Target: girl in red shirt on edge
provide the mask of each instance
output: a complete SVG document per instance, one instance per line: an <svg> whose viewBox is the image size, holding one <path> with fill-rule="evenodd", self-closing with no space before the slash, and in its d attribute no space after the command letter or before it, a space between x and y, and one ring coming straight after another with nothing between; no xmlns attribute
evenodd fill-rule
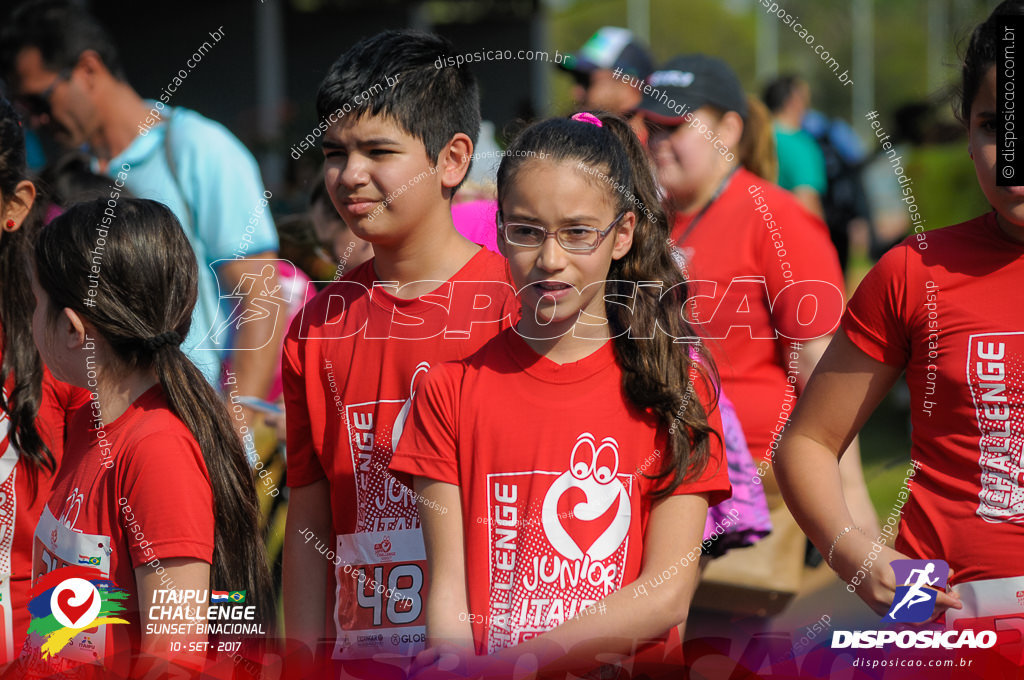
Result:
<svg viewBox="0 0 1024 680"><path fill-rule="evenodd" d="M2 355L0 403L0 502L0 668L13 660L22 647L29 622L28 604L31 581L32 535L62 456L66 418L71 411L89 401L87 392L57 381L42 364L32 340L31 325L32 295L27 283L30 234L39 223L42 210L36 202L36 189L27 178L25 139L21 123L11 104L0 96L0 272L0 351Z"/></svg>
<svg viewBox="0 0 1024 680"><path fill-rule="evenodd" d="M786 500L803 529L852 591L880 615L887 613L898 585L890 561L901 559L943 560L949 564L951 591L938 592L932 619L944 614L946 625L990 631L1002 629L995 619L1005 616L1019 619L1024 608L1024 473L1020 456L1024 435L1024 326L1021 299L1024 282L1024 188L997 185L997 68L1002 57L1003 22L1024 16L1024 1L1003 2L973 33L963 63L959 117L968 129L969 150L981 188L994 210L962 224L927 232L920 226L902 244L888 252L861 283L797 407L776 461L776 474ZM913 474L894 549L881 545L879 537L859 530L849 512L838 477L838 457L904 370L911 393ZM883 534L891 537L893 520L882 527Z"/></svg>
<svg viewBox="0 0 1024 680"><path fill-rule="evenodd" d="M578 113L571 119L546 120L525 130L507 152L498 171L499 243L519 292L523 318L464 361L443 364L430 371L414 400L413 411L390 467L414 474L432 583L427 601L428 647L413 664L422 677L487 676L508 677L514 665L552 674L585 672L609 663L628 664L630 656L660 664L682 664L680 638L697 580L700 551L707 509L730 495L709 361L701 346L682 344L695 336L680 313L688 292L667 246L668 228L644 151L626 123L615 117ZM461 657L464 667L447 672L451 652ZM666 657L665 636L671 634L672 657Z"/></svg>
<svg viewBox="0 0 1024 680"><path fill-rule="evenodd" d="M33 583L58 567L85 564L94 566L128 594L121 617L130 625L109 623L79 634L52 659L40 659L40 636L31 632L22 661L33 671L41 665L88 675L101 664L124 677L144 677L153 659L135 659L139 653L174 659L191 668L202 666L205 651L218 651L218 641L232 642L231 651L258 654L259 631L209 638L195 623L222 624L224 617L205 619L211 604L208 590L244 591L244 607L254 606L252 619L232 622L267 625L273 615L272 590L257 522L257 501L252 473L222 401L178 346L189 330L197 294L197 262L174 213L154 200L119 198L111 220L108 200L79 203L41 230L34 249L32 287L36 302L31 328L41 355L56 377L91 391L92 404L76 412L68 427L68 446L35 534Z"/></svg>

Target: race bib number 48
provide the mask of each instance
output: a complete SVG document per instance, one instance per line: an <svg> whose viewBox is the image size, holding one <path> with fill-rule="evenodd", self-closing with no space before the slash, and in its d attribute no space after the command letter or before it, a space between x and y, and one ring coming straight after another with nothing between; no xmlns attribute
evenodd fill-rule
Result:
<svg viewBox="0 0 1024 680"><path fill-rule="evenodd" d="M335 569L338 586L335 620L337 636L333 657L337 659L368 658L380 653L411 657L425 649L426 634L425 615L426 581L426 557L420 530L401 530L342 535L337 537L337 553L340 565Z"/></svg>

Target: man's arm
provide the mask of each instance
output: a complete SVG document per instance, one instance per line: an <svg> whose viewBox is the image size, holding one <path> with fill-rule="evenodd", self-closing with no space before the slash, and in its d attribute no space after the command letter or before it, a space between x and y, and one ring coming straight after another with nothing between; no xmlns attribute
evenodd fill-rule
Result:
<svg viewBox="0 0 1024 680"><path fill-rule="evenodd" d="M272 195L264 186L256 160L245 146L221 124L184 112L180 121L176 122L173 157L192 213L193 239L203 245L204 266L214 264L221 291L234 291L246 274L267 282L266 287L257 284L252 291L240 291L244 296L240 312L257 318L267 311L252 305L262 290L271 290L278 285L276 271L271 279L262 276L263 267L276 259L279 242L269 206ZM265 398L273 379L286 321L271 313L268 318L248 322L237 328L230 357L237 381L236 387L238 395ZM254 414L250 411L246 420L251 426ZM273 309L274 301L269 299L266 309ZM277 315L285 317L283 309Z"/></svg>
<svg viewBox="0 0 1024 680"><path fill-rule="evenodd" d="M799 203L809 212L819 218L824 218L824 209L822 203L820 194L813 188L809 186L797 186L791 191Z"/></svg>

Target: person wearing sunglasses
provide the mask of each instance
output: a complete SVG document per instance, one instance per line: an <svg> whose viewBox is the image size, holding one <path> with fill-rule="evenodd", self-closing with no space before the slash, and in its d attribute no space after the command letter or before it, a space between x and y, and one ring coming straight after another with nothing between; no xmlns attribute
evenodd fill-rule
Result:
<svg viewBox="0 0 1024 680"><path fill-rule="evenodd" d="M773 473L774 456L795 403L838 324L844 305L844 280L824 222L805 210L793 195L745 168L744 150L758 147L741 143L751 123L747 98L736 72L722 59L702 54L676 56L648 77L660 95L645 94L639 109L649 130L648 145L660 183L672 212L671 240L696 294L689 318L707 337L720 372L723 390L734 402L758 474L746 482L764 486L776 537L787 537L800 533L782 500ZM878 522L862 476L858 444L854 441L842 462L843 485L859 527L877 532ZM791 546L773 554L771 542L753 548L748 554L727 556L737 571L749 570L752 556L772 562L776 574L785 574L786 582L798 582L803 574L799 559L789 559L803 541L795 537ZM738 581L735 596L716 600L717 611L747 611L752 591ZM762 611L773 614L792 594L763 599ZM687 111L683 114L661 100L660 92ZM755 629L767 623L760 615L749 622Z"/></svg>
<svg viewBox="0 0 1024 680"><path fill-rule="evenodd" d="M142 98L128 82L118 50L103 26L76 3L59 0L34 0L15 8L0 33L0 71L28 122L68 149L86 149L94 170L118 180L134 196L159 200L169 206L183 226L200 264L199 297L190 334L181 348L212 383L219 387L223 360L229 360L237 378L238 394L265 398L273 376L285 328L271 315L240 326L229 341L217 344L203 339L220 319L255 307L259 290L247 295L236 311L222 305L218 288L234 291L246 275L262 270L261 260L277 258L278 241L258 167L251 153L223 126L192 111L170 105L166 89L159 102ZM111 195L114 214L119 196ZM247 410L250 423L257 415Z"/></svg>
<svg viewBox="0 0 1024 680"><path fill-rule="evenodd" d="M71 69L63 69L51 80L49 85L39 92L23 91L20 97L16 100L15 104L27 117L34 127L44 126L48 124L56 128L56 133L66 129L54 120L52 114L52 100L57 86L68 81L71 74Z"/></svg>

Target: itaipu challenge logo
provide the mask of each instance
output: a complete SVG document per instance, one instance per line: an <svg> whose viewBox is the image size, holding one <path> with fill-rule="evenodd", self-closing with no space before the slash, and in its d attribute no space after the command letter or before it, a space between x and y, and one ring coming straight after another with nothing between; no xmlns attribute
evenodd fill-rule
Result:
<svg viewBox="0 0 1024 680"><path fill-rule="evenodd" d="M28 609L32 618L28 631L45 638L40 652L44 659L52 657L58 653L77 635L85 630L108 624L128 624L126 620L116 617L125 610L123 601L130 595L103 576L99 569L81 566L68 566L43 575L31 589Z"/></svg>

